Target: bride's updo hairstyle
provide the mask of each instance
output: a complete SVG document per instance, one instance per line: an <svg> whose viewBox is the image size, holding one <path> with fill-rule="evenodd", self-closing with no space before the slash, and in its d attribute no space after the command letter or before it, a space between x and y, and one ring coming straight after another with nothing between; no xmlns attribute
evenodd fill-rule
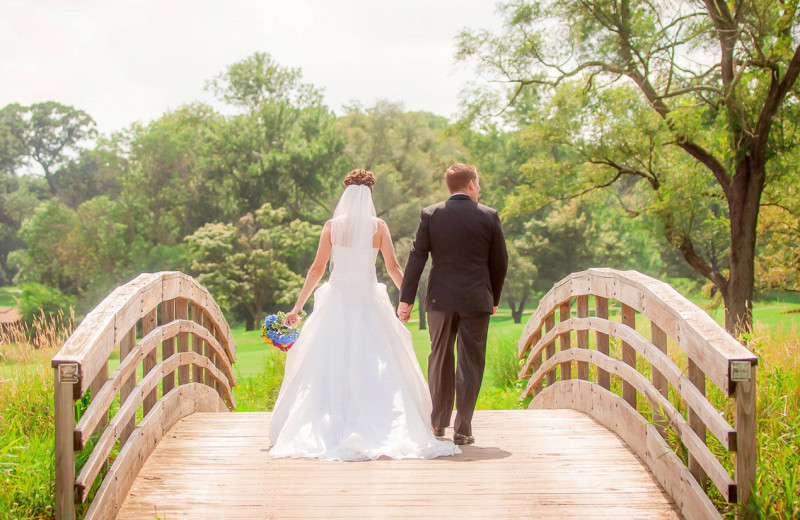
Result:
<svg viewBox="0 0 800 520"><path fill-rule="evenodd" d="M368 170L362 169L353 169L346 177L343 182L344 186L357 185L363 185L369 187L371 191L376 181L374 174Z"/></svg>

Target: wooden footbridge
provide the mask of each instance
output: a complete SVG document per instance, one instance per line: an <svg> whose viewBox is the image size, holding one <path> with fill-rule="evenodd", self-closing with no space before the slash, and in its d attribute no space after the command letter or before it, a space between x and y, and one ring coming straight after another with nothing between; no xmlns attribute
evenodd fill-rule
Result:
<svg viewBox="0 0 800 520"><path fill-rule="evenodd" d="M519 340L523 399L532 399L527 410L477 411L473 424L477 444L465 447L461 455L431 460L378 460L359 464L268 458L270 413L233 413L235 347L225 319L208 291L178 271L144 274L117 289L86 317L55 358L56 506L57 519L224 518L600 518L705 519L722 518L714 502L743 516L755 476L756 455L755 380L757 358L733 339L709 317L667 285L636 272L592 269L562 279L541 301ZM109 375L108 358L119 346L120 366Z"/></svg>

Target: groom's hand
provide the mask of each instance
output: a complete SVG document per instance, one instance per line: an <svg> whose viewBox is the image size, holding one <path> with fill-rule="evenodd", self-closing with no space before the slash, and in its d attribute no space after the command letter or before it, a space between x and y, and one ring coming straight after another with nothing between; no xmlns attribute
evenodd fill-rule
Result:
<svg viewBox="0 0 800 520"><path fill-rule="evenodd" d="M397 314L399 318L403 323L407 323L409 321L412 309L413 309L413 304L403 303L405 302L400 302L397 310Z"/></svg>
<svg viewBox="0 0 800 520"><path fill-rule="evenodd" d="M494 306L492 311L491 315L495 315L496 314L498 310L498 306Z"/></svg>

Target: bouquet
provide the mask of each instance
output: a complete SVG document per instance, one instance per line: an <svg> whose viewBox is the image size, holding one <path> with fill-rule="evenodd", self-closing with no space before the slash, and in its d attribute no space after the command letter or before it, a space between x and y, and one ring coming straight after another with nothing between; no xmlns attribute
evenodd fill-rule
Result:
<svg viewBox="0 0 800 520"><path fill-rule="evenodd" d="M262 326L262 335L263 341L269 345L274 346L284 352L289 350L293 345L299 336L300 332L298 329L289 327L284 324L287 316L283 311L276 314L268 315L265 319ZM302 318L306 317L306 312L302 311L298 314Z"/></svg>

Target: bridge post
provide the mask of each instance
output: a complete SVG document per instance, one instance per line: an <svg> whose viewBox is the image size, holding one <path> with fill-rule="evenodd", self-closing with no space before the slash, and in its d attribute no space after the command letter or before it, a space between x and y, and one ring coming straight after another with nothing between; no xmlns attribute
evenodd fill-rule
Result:
<svg viewBox="0 0 800 520"><path fill-rule="evenodd" d="M595 316L600 319L607 320L609 315L608 299L600 296L595 296ZM609 354L609 335L596 330L596 350L607 357ZM597 383L606 390L610 390L610 373L599 367L597 369Z"/></svg>
<svg viewBox="0 0 800 520"><path fill-rule="evenodd" d="M182 320L186 320L189 318L188 311L188 299L180 297L176 299L176 306L175 310L177 319ZM189 352L189 332L182 332L178 334L177 345L178 353ZM178 369L178 385L184 385L190 383L190 367L187 365L181 365Z"/></svg>
<svg viewBox="0 0 800 520"><path fill-rule="evenodd" d="M136 328L135 326L128 330L125 334L120 342L120 362L123 362L136 345ZM129 376L120 389L120 403L124 403L132 392L136 384L136 373ZM132 417L123 427L120 437L120 446L124 445L127 440L133 432L136 424L136 418Z"/></svg>
<svg viewBox="0 0 800 520"><path fill-rule="evenodd" d="M559 306L559 321L562 322L569 320L571 316L571 300L568 300ZM567 361L560 364L560 379L563 381L572 379L572 361ZM571 332L568 330L567 332L560 334L559 339L560 351L565 351L571 349Z"/></svg>
<svg viewBox="0 0 800 520"><path fill-rule="evenodd" d="M701 368L690 358L688 358L688 377L691 382L699 391L704 397L706 394L706 388L705 375ZM701 417L689 406L687 417L689 425L703 443L707 444L706 431L706 427ZM706 475L699 461L690 453L688 457L689 468L692 474L703 489L707 488Z"/></svg>
<svg viewBox="0 0 800 520"><path fill-rule="evenodd" d="M155 308L145 315L142 320L142 337L145 337L157 327L157 309ZM143 361L143 378L158 364L157 351L155 350L146 356ZM145 398L143 404L143 415L147 415L155 405L157 401L157 389L153 389Z"/></svg>
<svg viewBox="0 0 800 520"><path fill-rule="evenodd" d="M577 296L577 318L589 318L589 297L586 295ZM582 349L589 349L589 331L584 329L576 331L576 336L577 348ZM581 380L588 381L589 379L589 363L585 361L577 361L577 378Z"/></svg>
<svg viewBox="0 0 800 520"><path fill-rule="evenodd" d="M651 342L664 354L668 354L667 339L667 333L659 327L655 322L651 320ZM668 388L668 382L665 376L654 366L652 368L652 377L653 385L664 398L669 399ZM661 415L658 410L654 410L654 414L655 424L663 438L666 438L666 434L668 425L666 418Z"/></svg>
<svg viewBox="0 0 800 520"><path fill-rule="evenodd" d="M752 516L745 508L750 500L752 487L756 478L757 431L756 408L756 373L756 366L751 364L750 373L750 380L736 382L735 395L736 416L735 423L737 433L735 470L738 498L740 509L737 519L751 518Z"/></svg>
<svg viewBox="0 0 800 520"><path fill-rule="evenodd" d="M164 300L161 305L162 309L162 326L175 320L175 299ZM162 341L162 361L166 360L175 353L175 337L170 337ZM162 378L162 395L167 395L175 386L175 372L170 372Z"/></svg>
<svg viewBox="0 0 800 520"><path fill-rule="evenodd" d="M54 409L55 449L55 511L57 520L74 520L75 516L74 501L75 477L75 460L73 448L73 432L75 425L75 412L73 396L73 387L77 378L78 365L57 365L54 370ZM74 372L67 368L74 366Z"/></svg>
<svg viewBox="0 0 800 520"><path fill-rule="evenodd" d="M555 313L551 312L545 319L545 328L546 332L552 330L555 326ZM548 388L556 383L556 378L555 367L547 373L546 380ZM555 354L555 339L546 345L546 359L552 358Z"/></svg>
<svg viewBox="0 0 800 520"><path fill-rule="evenodd" d="M632 408L637 409L637 401L636 390L632 384L623 379L622 386L622 394L623 398ZM635 309L625 304L621 304L621 323L629 327L635 331ZM622 340L622 361L635 369L636 369L636 351L631 345Z"/></svg>

